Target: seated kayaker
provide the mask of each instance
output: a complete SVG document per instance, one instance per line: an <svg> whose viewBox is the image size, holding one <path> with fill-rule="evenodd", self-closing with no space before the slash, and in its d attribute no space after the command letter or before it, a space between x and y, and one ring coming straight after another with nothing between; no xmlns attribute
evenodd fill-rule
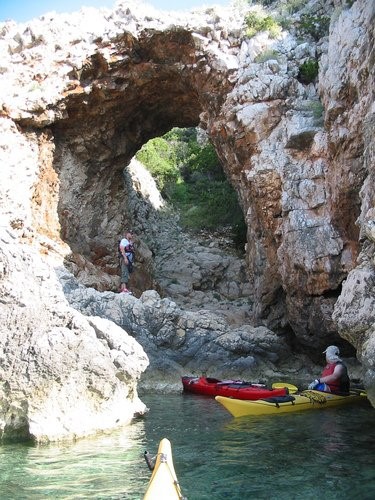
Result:
<svg viewBox="0 0 375 500"><path fill-rule="evenodd" d="M347 368L339 356L340 352L338 346L329 346L324 352L326 355L326 360L327 364L323 370L320 378L313 381L307 388L326 392L330 392L338 394L344 394L349 392L350 386L350 382L347 371Z"/></svg>

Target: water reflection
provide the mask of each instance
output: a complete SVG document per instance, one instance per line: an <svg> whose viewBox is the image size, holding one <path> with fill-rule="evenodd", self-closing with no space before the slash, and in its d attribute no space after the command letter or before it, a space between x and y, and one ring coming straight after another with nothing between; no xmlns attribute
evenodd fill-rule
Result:
<svg viewBox="0 0 375 500"><path fill-rule="evenodd" d="M94 498L139 498L133 495L134 490L143 489L149 478L149 471L144 467L142 454L146 441L143 421L138 421L128 427L110 434L95 438L82 440L72 444L40 446L7 445L0 448L0 482L1 498L18 499L65 498L63 499Z"/></svg>

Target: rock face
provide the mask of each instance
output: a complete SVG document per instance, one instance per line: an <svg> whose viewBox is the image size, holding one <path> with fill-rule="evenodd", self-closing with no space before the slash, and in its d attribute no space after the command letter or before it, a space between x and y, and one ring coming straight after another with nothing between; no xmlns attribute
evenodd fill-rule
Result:
<svg viewBox="0 0 375 500"><path fill-rule="evenodd" d="M135 413L143 413L147 410L137 395L137 381L149 362L145 353L139 344L123 330L108 320L93 316L88 318L68 306L54 268L58 262L42 263L39 255L13 240L2 228L0 235L1 244L0 257L1 266L0 281L1 306L0 313L0 440L19 439L33 439L39 442L54 440L73 439L107 430L129 423Z"/></svg>
<svg viewBox="0 0 375 500"><path fill-rule="evenodd" d="M11 435L10 429L21 429L39 439L60 436L65 425L68 436L83 435L96 430L99 416L107 415L106 425L111 426L124 398L138 406L135 382L148 363L143 352L130 341L118 340L118 328L91 315L107 318L125 328L117 313L107 314L105 302L131 303L133 308L151 306L135 318L147 316L145 332L132 321L131 333L141 340L150 335L156 336L148 346L152 369L158 372L159 349L166 340L158 322L150 329L150 323L165 299L143 292L152 288L193 310L204 304L203 324L215 294L241 308L236 322L232 310L207 321L213 332L202 335L196 315L193 322L194 339L189 339L187 312L173 313L175 327L168 330L168 362L160 367L160 379L179 373L172 353L178 351L178 365L193 370L188 360L199 352L202 368L224 362L225 355L241 375L251 374L254 362L282 363L291 346L318 354L326 344L338 343L348 356L358 352L370 397L375 404L373 293L374 269L374 129L373 32L375 4L369 0L319 2L307 2L302 11L290 15L295 27L274 39L265 31L248 38L244 29L244 12L217 8L179 16L145 9L139 4L117 2L114 11L86 9L74 15L47 15L22 26L9 21L0 25L1 80L0 141L3 174L0 189L0 217L2 232L1 277L1 433ZM223 163L224 171L238 192L248 228L245 264L200 243L200 260L179 261L183 251L163 261L167 247L159 227L165 211L161 200L145 195L131 158L144 143L176 126L198 126L204 127ZM122 298L112 293L118 286L117 240L129 225L136 230L139 262L132 279L136 298ZM76 388L65 393L67 375L55 373L54 344L60 344L62 364L72 365L71 350L78 351L79 362L67 386ZM81 398L88 428L76 429L66 412ZM78 301L71 290L83 285L95 287L95 308L90 309L82 292ZM319 59L319 77L309 83L301 75L301 65ZM60 290L56 275L62 279L68 269L79 281ZM305 13L312 17L314 30L300 38ZM53 406L55 414L54 431L41 425ZM316 34L316 25L330 15L329 32ZM220 321L246 329L231 337ZM274 344L277 355L268 360L260 346ZM126 359L139 365L135 370L123 360L129 348L135 354ZM206 346L212 344L214 364L205 353ZM62 395L65 408L55 408L57 395ZM87 344L98 354L88 359ZM23 366L15 366L11 359L23 359ZM251 360L240 366L239 358Z"/></svg>
<svg viewBox="0 0 375 500"><path fill-rule="evenodd" d="M249 325L229 326L224 318L205 309L198 313L184 310L168 298L162 299L155 290L145 291L139 299L132 296L110 292L101 293L77 284L73 276L61 270L59 273L65 296L73 308L81 311L86 317L98 316L112 321L128 332L143 346L149 357L150 365L142 376L139 385L142 390L181 391L180 377L187 373L199 374L206 370L211 376L244 378L251 376L253 381L268 381L273 378L288 375L295 377L302 368L304 362L311 370L312 364L305 359L296 361L292 368L288 364L291 353L287 344L273 332L264 327L253 327ZM275 365L279 365L279 372L275 371Z"/></svg>

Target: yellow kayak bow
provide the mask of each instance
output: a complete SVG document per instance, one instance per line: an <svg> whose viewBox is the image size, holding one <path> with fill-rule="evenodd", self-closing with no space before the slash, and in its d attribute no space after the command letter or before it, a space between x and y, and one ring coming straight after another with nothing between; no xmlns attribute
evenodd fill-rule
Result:
<svg viewBox="0 0 375 500"><path fill-rule="evenodd" d="M160 442L156 459L146 493L143 500L183 500L183 496L178 482L173 463L171 444L167 438L163 438Z"/></svg>

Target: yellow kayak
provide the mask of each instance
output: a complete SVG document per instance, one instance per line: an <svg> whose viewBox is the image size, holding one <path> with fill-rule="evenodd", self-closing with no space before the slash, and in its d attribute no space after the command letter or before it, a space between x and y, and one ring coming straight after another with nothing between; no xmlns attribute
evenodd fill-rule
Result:
<svg viewBox="0 0 375 500"><path fill-rule="evenodd" d="M145 500L179 500L183 499L181 491L174 468L172 455L171 444L167 438L164 438L160 441L156 460L144 499Z"/></svg>
<svg viewBox="0 0 375 500"><path fill-rule="evenodd" d="M312 390L307 390L300 393L287 396L254 401L246 400L239 400L216 395L215 399L221 404L235 417L286 413L307 410L327 408L362 402L367 399L362 393L354 393L344 396Z"/></svg>

